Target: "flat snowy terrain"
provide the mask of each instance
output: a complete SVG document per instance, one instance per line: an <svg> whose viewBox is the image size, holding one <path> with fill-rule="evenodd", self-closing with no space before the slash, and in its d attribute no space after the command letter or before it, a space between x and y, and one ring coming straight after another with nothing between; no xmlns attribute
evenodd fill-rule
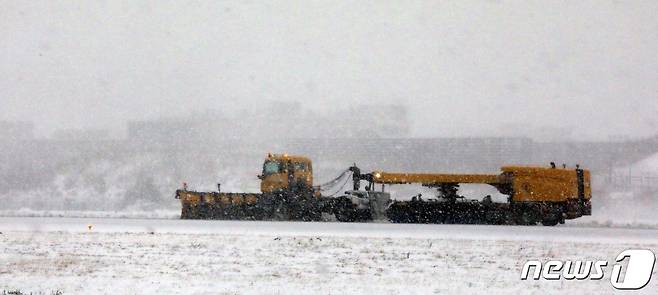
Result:
<svg viewBox="0 0 658 295"><path fill-rule="evenodd" d="M610 267L602 281L520 281L521 266L529 259L588 260L608 260L611 266L617 253L629 248L646 248L658 253L658 230L621 228L548 227L376 224L209 221L71 218L34 218L6 217L0 220L0 289L47 294L59 290L66 294L161 294L165 293L208 294L260 293L265 294L333 294L354 293L378 294L417 293L470 294L474 293L501 294L531 293L536 294L576 292L587 294L614 293L609 281ZM658 293L658 270L654 269L652 281L639 293L654 294Z"/></svg>

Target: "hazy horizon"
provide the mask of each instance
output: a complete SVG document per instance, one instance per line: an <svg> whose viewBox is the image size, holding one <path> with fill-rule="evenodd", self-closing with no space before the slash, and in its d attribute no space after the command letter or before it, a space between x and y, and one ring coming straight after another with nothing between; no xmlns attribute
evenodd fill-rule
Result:
<svg viewBox="0 0 658 295"><path fill-rule="evenodd" d="M654 17L658 1L509 2L505 1L411 2L378 1L338 2L151 2L140 1L82 2L0 2L0 33L5 41L0 44L0 102L0 120L35 122L37 134L48 135L59 129L93 128L121 130L126 121L176 116L212 109L250 108L265 101L296 101L315 112L361 105L393 104L407 106L411 136L525 136L543 132L554 138L592 140L620 136L639 137L655 135L658 128L658 21Z"/></svg>

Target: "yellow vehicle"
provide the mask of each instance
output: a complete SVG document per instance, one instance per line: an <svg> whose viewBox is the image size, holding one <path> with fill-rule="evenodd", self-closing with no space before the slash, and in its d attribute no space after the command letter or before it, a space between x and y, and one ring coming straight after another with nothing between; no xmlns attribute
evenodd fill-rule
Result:
<svg viewBox="0 0 658 295"><path fill-rule="evenodd" d="M262 174L258 176L262 193L230 193L218 192L201 192L189 191L186 187L176 191L176 198L180 199L182 207L181 218L222 219L264 219L320 221L323 213L335 216L339 221L370 221L384 217L392 222L431 223L535 224L553 225L585 215L591 215L591 201L590 172L579 168L573 169L550 167L505 166L501 168L501 174L394 173L379 171L363 174L356 165L347 169L337 178L322 186L313 186L312 160L302 156L269 154L264 160ZM436 189L436 196L424 199L419 195L405 201L391 201L390 194L385 191L385 185L396 185L417 184ZM499 203L492 202L491 197L486 195L482 200L467 199L458 194L459 184L484 184L494 186L501 193L508 196L507 202ZM353 189L338 196L322 196L321 192L328 186L341 182L350 172L353 180ZM361 181L368 182L364 190L360 190ZM381 184L381 191L375 191L374 184Z"/></svg>
<svg viewBox="0 0 658 295"><path fill-rule="evenodd" d="M535 224L540 222L545 225L552 225L585 215L591 215L591 199L590 172L579 168L573 169L553 167L539 167L507 166L501 168L502 174L455 174L375 172L363 175L354 174L355 186L358 190L358 181L367 180L371 189L374 184L388 185L403 184L419 184L437 189L437 199L423 200L420 196L409 201L395 201L388 209L387 214L393 222L450 223L525 224ZM481 201L475 200L467 200L458 194L459 184L487 184L495 187L500 192L508 196L507 203L492 203L490 195Z"/></svg>
<svg viewBox="0 0 658 295"><path fill-rule="evenodd" d="M305 157L285 154L281 155L275 155L269 154L264 162L262 175L257 176L261 181L261 193L268 193L284 192L289 190L296 191L300 191L312 189L313 183L312 165L311 160Z"/></svg>
<svg viewBox="0 0 658 295"><path fill-rule="evenodd" d="M307 157L284 154L268 154L263 164L263 172L258 177L261 181L261 193L226 193L219 190L219 183L217 192L200 192L187 190L186 184L182 189L176 191L176 198L180 199L182 209L180 218L187 219L253 219L257 220L266 219L289 220L319 220L321 216L319 200L312 185L313 181L312 164Z"/></svg>

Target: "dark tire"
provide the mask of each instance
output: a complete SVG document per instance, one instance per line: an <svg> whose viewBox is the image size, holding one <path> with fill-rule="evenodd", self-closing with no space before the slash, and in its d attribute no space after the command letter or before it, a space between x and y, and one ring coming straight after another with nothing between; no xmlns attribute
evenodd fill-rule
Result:
<svg viewBox="0 0 658 295"><path fill-rule="evenodd" d="M554 226L558 224L559 222L559 220L555 219L548 219L546 220L542 220L541 222L543 226Z"/></svg>
<svg viewBox="0 0 658 295"><path fill-rule="evenodd" d="M322 221L322 212L321 205L318 201L318 203L314 203L314 205L309 207L306 209L306 213L307 221ZM311 201L315 201L317 200L313 200Z"/></svg>
<svg viewBox="0 0 658 295"><path fill-rule="evenodd" d="M342 210L340 211L335 213L335 216L338 221L343 222L354 222L356 219L353 213L354 212L349 212L346 210Z"/></svg>
<svg viewBox="0 0 658 295"><path fill-rule="evenodd" d="M528 210L522 210L517 217L516 224L519 225L534 225L538 222L535 218L533 213Z"/></svg>
<svg viewBox="0 0 658 295"><path fill-rule="evenodd" d="M486 224L499 225L505 224L505 221L506 223L505 217L501 212L493 210L492 210L485 212L485 222Z"/></svg>
<svg viewBox="0 0 658 295"><path fill-rule="evenodd" d="M311 209L306 211L302 219L304 221L312 222L316 221L320 221L322 220L322 216L320 212L319 214L318 211L314 209Z"/></svg>
<svg viewBox="0 0 658 295"><path fill-rule="evenodd" d="M338 221L343 222L353 222L357 220L356 211L352 203L348 198L344 197L340 197L336 199L333 210L335 216Z"/></svg>
<svg viewBox="0 0 658 295"><path fill-rule="evenodd" d="M192 210L190 205L186 204L185 203L182 207L181 212L181 219L191 219L192 217Z"/></svg>
<svg viewBox="0 0 658 295"><path fill-rule="evenodd" d="M394 202L388 207L386 211L386 215L389 221L393 223L416 223L416 217L413 212L413 209L410 208L409 202ZM405 206L400 205L405 203Z"/></svg>
<svg viewBox="0 0 658 295"><path fill-rule="evenodd" d="M197 214L197 218L200 219L211 219L211 208L209 204L205 204L205 203L197 206L198 213Z"/></svg>
<svg viewBox="0 0 658 295"><path fill-rule="evenodd" d="M276 204L274 209L272 213L272 216L273 220L282 221L287 221L291 220L291 215L288 209L283 203L278 203L280 204Z"/></svg>
<svg viewBox="0 0 658 295"><path fill-rule="evenodd" d="M359 210L357 216L357 221L361 222L365 222L373 220L372 215L373 214L369 211L371 210Z"/></svg>

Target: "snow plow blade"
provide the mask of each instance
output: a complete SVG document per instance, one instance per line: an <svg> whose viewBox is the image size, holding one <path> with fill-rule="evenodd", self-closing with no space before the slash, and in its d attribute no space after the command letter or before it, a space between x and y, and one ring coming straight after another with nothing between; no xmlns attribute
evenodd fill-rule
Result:
<svg viewBox="0 0 658 295"><path fill-rule="evenodd" d="M201 192L182 190L176 190L176 198L180 199L182 208L181 213L181 219L208 219L245 220L258 220L267 219L268 215L263 205L262 194L254 193L230 193L208 192Z"/></svg>

